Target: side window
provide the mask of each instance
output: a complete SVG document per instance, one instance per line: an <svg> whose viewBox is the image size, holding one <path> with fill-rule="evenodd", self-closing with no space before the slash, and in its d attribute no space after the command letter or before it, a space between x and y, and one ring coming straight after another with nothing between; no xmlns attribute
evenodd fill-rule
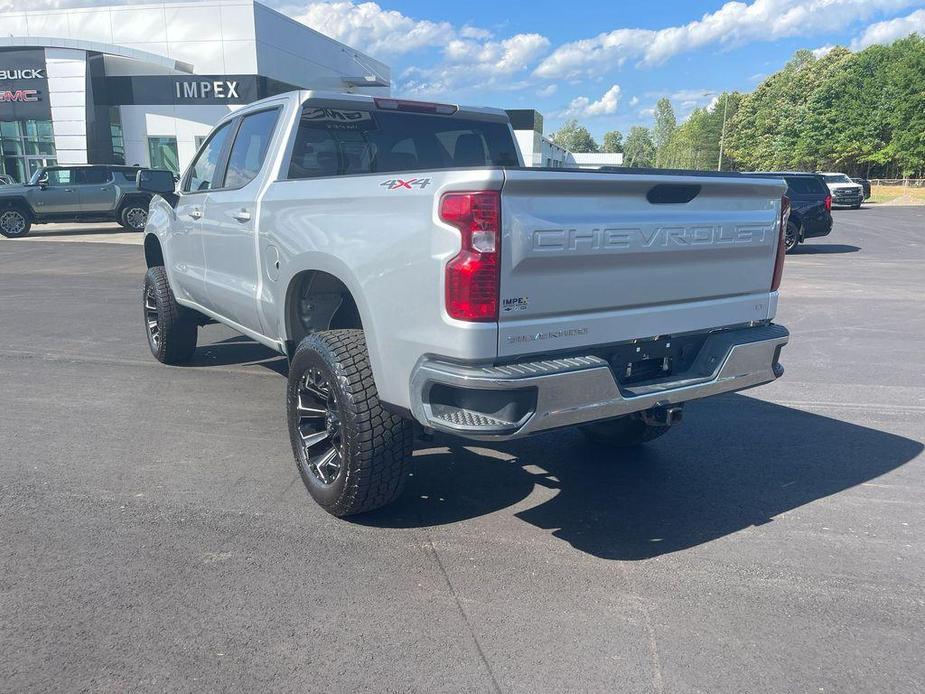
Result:
<svg viewBox="0 0 925 694"><path fill-rule="evenodd" d="M76 171L77 175L76 180L77 184L90 185L101 185L110 182L111 178L109 170L102 168L92 167L94 168L79 169Z"/></svg>
<svg viewBox="0 0 925 694"><path fill-rule="evenodd" d="M48 179L48 185L53 187L56 186L64 186L74 184L74 169L58 168L56 169L50 169L47 171Z"/></svg>
<svg viewBox="0 0 925 694"><path fill-rule="evenodd" d="M279 113L277 108L248 115L243 118L231 150L223 187L236 188L244 186L257 176L263 164Z"/></svg>
<svg viewBox="0 0 925 694"><path fill-rule="evenodd" d="M209 190L218 182L214 180L216 175L220 157L229 132L230 123L225 123L215 131L200 152L190 168L183 186L183 192L196 192Z"/></svg>

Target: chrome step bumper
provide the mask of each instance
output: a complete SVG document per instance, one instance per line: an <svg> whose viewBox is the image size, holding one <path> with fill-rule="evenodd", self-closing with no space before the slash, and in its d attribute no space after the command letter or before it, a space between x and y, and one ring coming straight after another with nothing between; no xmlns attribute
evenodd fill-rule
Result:
<svg viewBox="0 0 925 694"><path fill-rule="evenodd" d="M619 386L607 361L601 357L589 355L497 366L477 366L427 360L418 365L411 379L412 412L418 421L430 428L475 439L492 440L515 438L545 430L617 417L663 405L680 403L717 394L742 390L773 381L784 372L778 360L779 351L789 341L789 333L782 325L770 325L717 332L708 336L691 368L667 381L628 387Z"/></svg>

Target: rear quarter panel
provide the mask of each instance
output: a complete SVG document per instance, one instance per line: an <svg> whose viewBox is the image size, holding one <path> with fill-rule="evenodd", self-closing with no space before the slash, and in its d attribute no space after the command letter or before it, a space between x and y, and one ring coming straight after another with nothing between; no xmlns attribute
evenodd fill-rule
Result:
<svg viewBox="0 0 925 694"><path fill-rule="evenodd" d="M286 297L293 278L306 270L320 270L338 277L350 290L358 306L366 335L375 381L382 401L409 408L409 384L412 370L422 356L435 355L462 360L493 360L497 350L497 324L462 323L447 317L444 306L444 264L460 250L459 232L438 220L437 203L445 190L499 190L504 176L499 169L468 170L346 176L273 182L261 200L259 239L262 257L270 257L277 249L281 261L279 278L265 283L274 310L265 313L268 333L286 339ZM428 184L408 187L389 182L427 179Z"/></svg>

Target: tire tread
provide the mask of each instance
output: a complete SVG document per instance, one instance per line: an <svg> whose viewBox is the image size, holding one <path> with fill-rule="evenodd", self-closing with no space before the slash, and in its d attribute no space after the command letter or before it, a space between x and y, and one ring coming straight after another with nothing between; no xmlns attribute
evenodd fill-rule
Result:
<svg viewBox="0 0 925 694"><path fill-rule="evenodd" d="M343 397L343 406L348 410L342 424L342 433L348 453L342 463L346 466L346 477L341 494L331 502L312 495L326 510L336 516L345 516L370 511L388 504L400 496L406 477L406 468L413 449L413 427L409 421L389 412L382 407L374 381L363 330L339 329L313 333L302 340L293 357L293 364L299 362L301 353L312 351L319 354L336 376L338 389ZM292 439L297 462L299 457L297 436L293 432ZM293 375L290 375L290 396L293 389ZM296 373L296 380L302 376Z"/></svg>

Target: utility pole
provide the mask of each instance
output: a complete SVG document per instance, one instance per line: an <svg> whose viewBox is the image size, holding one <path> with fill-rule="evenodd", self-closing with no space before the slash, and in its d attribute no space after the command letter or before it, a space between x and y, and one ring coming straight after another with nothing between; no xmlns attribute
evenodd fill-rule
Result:
<svg viewBox="0 0 925 694"><path fill-rule="evenodd" d="M719 145L719 154L717 170L718 172L722 170L723 148L726 129L726 123L728 108L728 93L724 93L724 113L723 117L721 137Z"/></svg>

